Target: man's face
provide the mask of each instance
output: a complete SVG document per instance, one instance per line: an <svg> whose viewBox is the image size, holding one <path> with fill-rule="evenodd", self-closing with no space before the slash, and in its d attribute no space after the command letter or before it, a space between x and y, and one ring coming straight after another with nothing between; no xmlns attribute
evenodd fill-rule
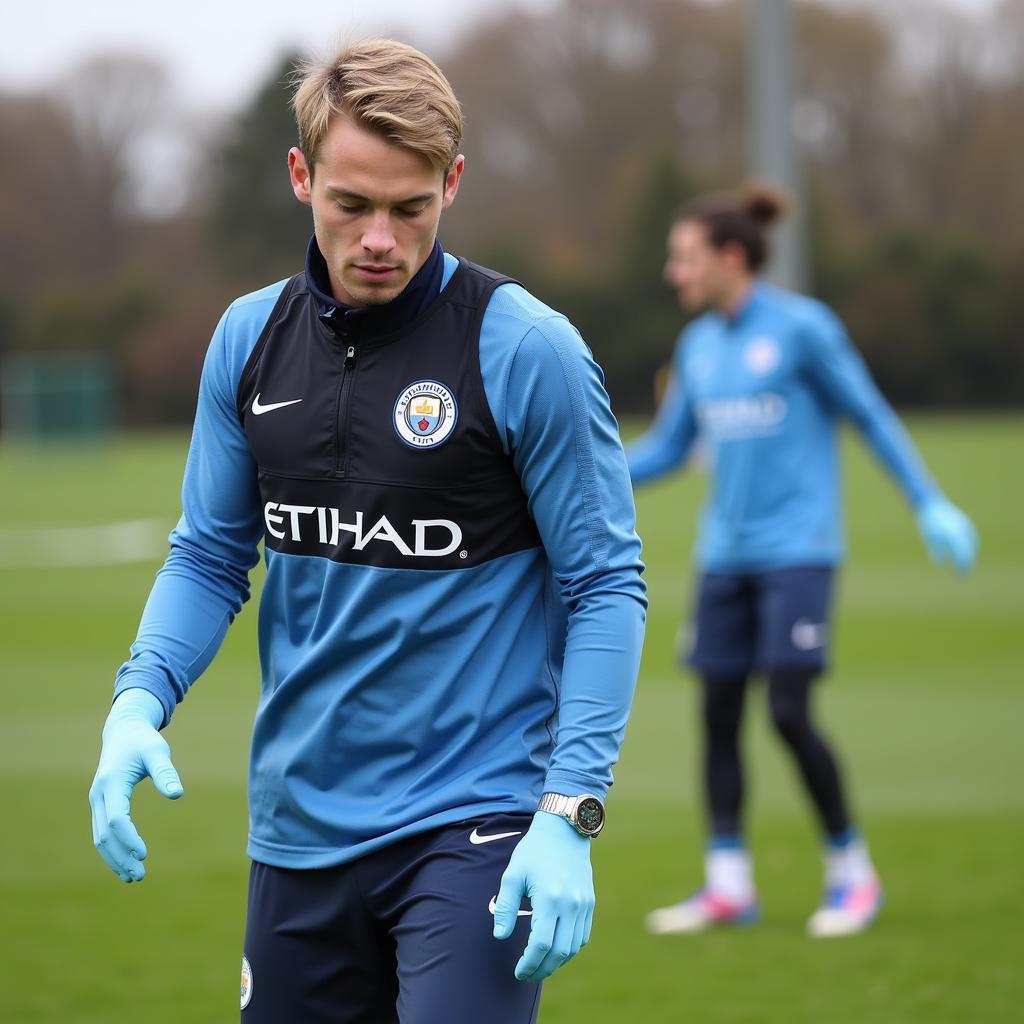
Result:
<svg viewBox="0 0 1024 1024"><path fill-rule="evenodd" d="M720 306L729 294L737 269L735 256L728 245L720 251L710 244L704 226L695 220L680 220L673 225L668 236L667 255L663 276L667 284L675 290L681 304L691 309L696 310Z"/></svg>
<svg viewBox="0 0 1024 1024"><path fill-rule="evenodd" d="M433 246L441 213L454 201L465 158L459 155L445 176L422 155L393 144L358 126L346 116L334 117L321 145L312 176L303 153L297 147L289 151L289 169L295 197L311 206L317 242L328 267L334 297L346 305L365 306L386 303L399 295L426 260Z"/></svg>

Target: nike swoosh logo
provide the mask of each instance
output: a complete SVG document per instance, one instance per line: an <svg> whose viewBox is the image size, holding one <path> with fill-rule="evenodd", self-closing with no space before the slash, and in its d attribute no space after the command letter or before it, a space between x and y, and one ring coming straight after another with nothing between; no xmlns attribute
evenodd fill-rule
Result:
<svg viewBox="0 0 1024 1024"><path fill-rule="evenodd" d="M809 620L802 618L794 623L791 633L791 639L794 646L799 650L810 651L825 647L827 640L827 626L823 623L814 623Z"/></svg>
<svg viewBox="0 0 1024 1024"><path fill-rule="evenodd" d="M488 909L492 916L496 914L496 897L492 897L489 902ZM532 914L532 910L523 910L521 909L517 911L517 916L529 916Z"/></svg>
<svg viewBox="0 0 1024 1024"><path fill-rule="evenodd" d="M260 394L258 393L254 399L251 408L252 413L257 416L288 406L302 402L304 399L299 399L263 405L260 404Z"/></svg>
<svg viewBox="0 0 1024 1024"><path fill-rule="evenodd" d="M521 831L510 832L494 834L480 835L475 827L469 837L470 843L476 845L492 842L498 840L515 836L522 835Z"/></svg>

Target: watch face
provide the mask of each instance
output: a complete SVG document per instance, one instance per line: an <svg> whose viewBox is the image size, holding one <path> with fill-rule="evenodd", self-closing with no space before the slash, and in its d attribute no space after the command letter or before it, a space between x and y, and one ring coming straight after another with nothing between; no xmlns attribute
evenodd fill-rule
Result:
<svg viewBox="0 0 1024 1024"><path fill-rule="evenodd" d="M599 832L604 820L604 810L602 804L596 798L588 797L579 803L576 813L576 819L580 828L588 834Z"/></svg>

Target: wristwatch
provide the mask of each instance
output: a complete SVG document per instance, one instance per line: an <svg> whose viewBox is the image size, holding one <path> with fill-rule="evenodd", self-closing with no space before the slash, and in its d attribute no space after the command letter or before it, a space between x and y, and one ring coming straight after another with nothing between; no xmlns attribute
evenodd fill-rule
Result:
<svg viewBox="0 0 1024 1024"><path fill-rule="evenodd" d="M580 835L592 839L601 833L605 823L605 812L603 803L599 798L591 794L570 796L546 791L541 797L538 809L564 817Z"/></svg>

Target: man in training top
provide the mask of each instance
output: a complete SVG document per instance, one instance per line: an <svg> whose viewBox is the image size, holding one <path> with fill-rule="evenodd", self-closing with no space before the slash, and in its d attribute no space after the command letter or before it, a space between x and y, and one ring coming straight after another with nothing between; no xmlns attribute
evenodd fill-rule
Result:
<svg viewBox="0 0 1024 1024"><path fill-rule="evenodd" d="M160 731L211 659L248 594L247 576L263 540L267 571L258 620L262 686L253 733L249 783L251 869L242 979L243 1021L516 1022L536 1019L541 981L588 942L594 903L589 846L604 824L603 802L623 735L640 656L646 601L628 472L600 371L572 325L513 281L444 252L436 238L440 214L454 202L463 168L461 110L446 78L426 56L403 43L371 39L303 70L294 100L300 143L288 153L292 189L314 216L304 273L232 302L216 330L206 359L182 493L183 513L151 593L129 661L119 671L91 800L95 843L114 872L127 883L143 878L146 847L128 816L131 789L148 774L165 797L183 793Z"/></svg>

